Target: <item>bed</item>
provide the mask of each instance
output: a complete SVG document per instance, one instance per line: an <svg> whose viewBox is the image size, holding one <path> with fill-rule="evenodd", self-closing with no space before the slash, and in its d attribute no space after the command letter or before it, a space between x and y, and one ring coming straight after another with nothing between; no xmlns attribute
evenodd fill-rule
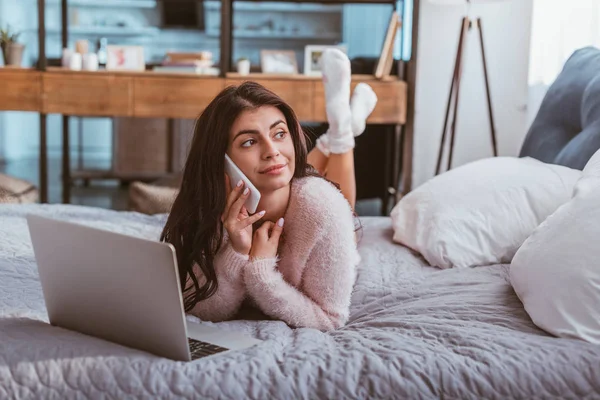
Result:
<svg viewBox="0 0 600 400"><path fill-rule="evenodd" d="M33 213L156 240L165 221L165 214L154 216L79 206L34 204L0 206L0 398L58 398L228 398L275 399L352 398L439 398L462 399L600 398L600 347L578 340L556 338L536 328L509 283L508 265L503 264L461 269L438 269L429 266L420 255L392 242L392 225L389 217L364 217L359 251L362 258L352 299L350 319L346 327L327 333L311 329L292 329L280 321L248 318L214 324L223 329L235 330L264 340L259 346L192 362L177 362L49 325L25 219L26 214ZM525 147L540 148L531 144L542 135L534 123L527 137ZM541 157L551 157L549 148L542 146L546 152ZM573 161L572 148L565 159Z"/></svg>
<svg viewBox="0 0 600 400"><path fill-rule="evenodd" d="M264 340L261 345L245 350L189 363L172 361L49 325L25 219L26 213L34 213L147 238L157 238L164 221L164 215L151 216L78 206L56 205L7 205L0 208L0 379L0 398L362 398L559 398L592 396L600 392L600 348L580 341L553 338L534 326L513 291L507 277L507 264L468 269L439 270L429 267L417 254L391 242L391 222L387 217L363 218L363 235L360 245L361 261L348 325L330 334L310 329L291 329L281 322L265 320L239 320L214 324L226 329L233 329Z"/></svg>

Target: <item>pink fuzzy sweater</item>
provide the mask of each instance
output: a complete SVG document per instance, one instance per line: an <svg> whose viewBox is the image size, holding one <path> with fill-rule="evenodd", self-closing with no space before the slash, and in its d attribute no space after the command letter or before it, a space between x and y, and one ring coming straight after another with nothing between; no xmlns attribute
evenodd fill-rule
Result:
<svg viewBox="0 0 600 400"><path fill-rule="evenodd" d="M220 321L232 318L239 310L244 300L248 299L269 316L281 320L294 327L308 327L323 330L335 329L345 325L349 316L350 301L356 274L356 267L360 259L356 246L353 215L349 203L335 187L323 179L314 176L293 180L289 205L285 217L285 224L280 243L280 255L276 258L250 261L248 257L234 251L226 235L223 245L215 258L214 265L218 282L218 290L213 296L198 303L190 313L204 320ZM201 272L196 272L201 285L205 280Z"/></svg>

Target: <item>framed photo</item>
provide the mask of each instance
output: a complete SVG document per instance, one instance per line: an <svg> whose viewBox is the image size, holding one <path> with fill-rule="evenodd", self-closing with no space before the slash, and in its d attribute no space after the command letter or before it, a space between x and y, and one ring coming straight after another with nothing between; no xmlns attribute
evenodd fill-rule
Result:
<svg viewBox="0 0 600 400"><path fill-rule="evenodd" d="M305 47L304 60L304 75L322 76L320 61L322 54L325 49L332 48L337 48L347 54L346 46L342 45L308 45Z"/></svg>
<svg viewBox="0 0 600 400"><path fill-rule="evenodd" d="M145 71L145 66L144 51L142 46L125 46L107 45L107 56L106 69L116 71Z"/></svg>
<svg viewBox="0 0 600 400"><path fill-rule="evenodd" d="M263 73L284 74L298 74L298 69L295 51L291 50L261 50L261 69Z"/></svg>

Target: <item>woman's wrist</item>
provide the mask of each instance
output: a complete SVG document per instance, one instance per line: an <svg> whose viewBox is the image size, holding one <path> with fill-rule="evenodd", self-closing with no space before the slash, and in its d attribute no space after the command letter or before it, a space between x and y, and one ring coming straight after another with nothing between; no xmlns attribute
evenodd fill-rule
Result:
<svg viewBox="0 0 600 400"><path fill-rule="evenodd" d="M236 248L236 247L232 242L232 250L239 254L240 255L247 257L249 256L250 249L240 249Z"/></svg>
<svg viewBox="0 0 600 400"><path fill-rule="evenodd" d="M245 273L246 279L250 280L255 281L267 282L273 280L277 274L275 273L277 269L278 257L270 257L268 258L262 258L250 259L250 261L247 268L245 268Z"/></svg>

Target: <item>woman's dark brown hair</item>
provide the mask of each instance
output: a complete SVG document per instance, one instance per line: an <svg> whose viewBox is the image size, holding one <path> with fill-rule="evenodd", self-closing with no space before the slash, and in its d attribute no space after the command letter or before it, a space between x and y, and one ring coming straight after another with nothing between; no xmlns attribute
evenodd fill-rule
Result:
<svg viewBox="0 0 600 400"><path fill-rule="evenodd" d="M224 177L224 157L228 144L229 133L234 122L242 112L265 106L273 106L279 109L284 115L295 149L295 178L318 174L307 162L307 151L305 135L293 110L277 95L257 83L247 82L239 86L226 88L214 99L202 113L196 122L194 136L184 169L181 186L161 236L161 240L171 243L176 249L180 281L184 298L185 312L189 311L200 301L208 298L216 292L218 285L213 264L214 258L220 248L223 236L223 228L220 218L225 208L227 192ZM193 271L195 263L206 278L206 282L201 286Z"/></svg>

